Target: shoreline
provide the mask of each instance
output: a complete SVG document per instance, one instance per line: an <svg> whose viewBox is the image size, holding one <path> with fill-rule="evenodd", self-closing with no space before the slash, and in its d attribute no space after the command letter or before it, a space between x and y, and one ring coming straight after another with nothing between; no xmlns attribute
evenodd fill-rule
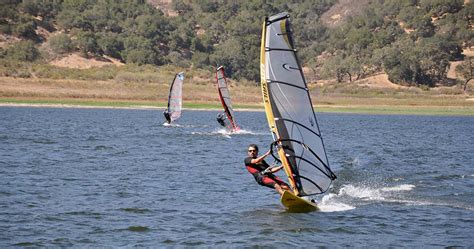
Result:
<svg viewBox="0 0 474 249"><path fill-rule="evenodd" d="M57 104L44 104L36 103L38 104L26 103L7 103L9 102L1 103L0 101L0 107L20 107L43 108L66 108L89 109L119 109L142 110L165 110L165 107L151 106L144 105L122 106L93 105L89 105ZM221 111L223 108L197 108L183 107L182 110L206 111ZM253 109L249 108L234 108L234 111L253 111L264 112L263 106L262 108L257 108Z"/></svg>
<svg viewBox="0 0 474 249"><path fill-rule="evenodd" d="M0 77L0 106L4 106L56 108L86 108L156 110L163 110L167 107L168 93L168 84L160 84L156 82L131 82L73 80L31 79L4 77ZM474 98L468 94L459 94L457 88L439 89L427 91L411 88L395 90L391 88L362 88L355 84L343 84L341 85L312 85L311 96L315 101L313 106L315 113L340 113L373 114L459 116L474 116ZM183 110L197 110L220 111L224 110L214 90L215 85L207 83L205 84L188 84L184 86L187 93L183 101ZM232 87L233 107L234 111L253 111L264 112L260 87L236 84Z"/></svg>
<svg viewBox="0 0 474 249"><path fill-rule="evenodd" d="M392 106L388 105L368 106L353 106L331 105L315 105L314 108L315 113L329 113L352 114L386 115L422 115L445 116L474 116L474 108L470 107L448 106ZM44 103L28 101L14 101L10 102L0 99L0 107L15 107L48 108L66 108L89 109L117 109L140 110L165 110L166 107L162 106L142 105L138 104L122 105L115 105L111 102L107 102L103 105L97 104L97 102L93 104L81 103L74 104L58 103ZM183 107L183 110L202 111L220 111L223 109L219 106L214 107L205 106L201 107ZM243 112L249 111L260 112L264 112L264 107L255 106L255 108L234 108L234 111ZM196 103L190 103L193 105L200 105Z"/></svg>

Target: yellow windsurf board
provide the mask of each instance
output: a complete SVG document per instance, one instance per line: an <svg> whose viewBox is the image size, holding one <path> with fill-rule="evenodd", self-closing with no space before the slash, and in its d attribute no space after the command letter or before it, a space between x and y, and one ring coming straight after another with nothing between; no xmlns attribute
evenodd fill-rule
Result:
<svg viewBox="0 0 474 249"><path fill-rule="evenodd" d="M304 199L295 195L290 191L284 191L283 195L281 197L281 203L291 212L308 212L315 211L319 209L316 204L310 201Z"/></svg>

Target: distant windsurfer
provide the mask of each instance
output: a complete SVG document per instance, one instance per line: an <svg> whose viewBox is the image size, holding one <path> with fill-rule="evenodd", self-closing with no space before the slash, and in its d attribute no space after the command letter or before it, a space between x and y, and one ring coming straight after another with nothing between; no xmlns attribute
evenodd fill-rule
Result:
<svg viewBox="0 0 474 249"><path fill-rule="evenodd" d="M258 146L254 144L250 144L248 148L248 157L244 161L247 169L255 178L258 184L275 189L281 196L285 190L289 190L289 186L278 177L273 174L282 169L283 167L282 165L271 169L269 164L265 162L264 158L268 156L271 153L269 149L266 153L259 157L258 156Z"/></svg>
<svg viewBox="0 0 474 249"><path fill-rule="evenodd" d="M226 119L225 114L226 113L219 113L217 116L217 120L220 125L224 127L226 126L224 120Z"/></svg>
<svg viewBox="0 0 474 249"><path fill-rule="evenodd" d="M167 123L170 124L171 123L171 119L170 114L166 109L163 113L163 114L165 117Z"/></svg>

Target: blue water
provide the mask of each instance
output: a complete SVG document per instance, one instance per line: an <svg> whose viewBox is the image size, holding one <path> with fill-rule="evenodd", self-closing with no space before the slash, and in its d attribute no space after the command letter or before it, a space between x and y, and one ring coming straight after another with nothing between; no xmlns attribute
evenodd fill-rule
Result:
<svg viewBox="0 0 474 249"><path fill-rule="evenodd" d="M321 211L301 214L289 213L281 206L276 191L257 185L242 163L249 143L257 143L264 151L271 141L264 112L237 112L235 117L244 130L238 134L228 134L220 128L215 120L217 111L184 111L178 126L164 127L160 110L83 109L0 107L0 247L32 246L37 247L130 247L135 246L158 247L250 247L259 246L282 247L346 246L365 247L445 247L449 246L474 247L472 236L474 229L474 117L455 117L380 115L317 114L329 160L338 177L329 193L320 200Z"/></svg>

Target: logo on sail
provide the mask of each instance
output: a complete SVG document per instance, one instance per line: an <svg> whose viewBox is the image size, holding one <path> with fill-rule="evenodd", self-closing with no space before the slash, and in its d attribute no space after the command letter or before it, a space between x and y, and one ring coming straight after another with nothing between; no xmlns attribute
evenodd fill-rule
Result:
<svg viewBox="0 0 474 249"><path fill-rule="evenodd" d="M289 71L292 69L295 69L293 68L289 65L286 63L282 65L283 68Z"/></svg>

